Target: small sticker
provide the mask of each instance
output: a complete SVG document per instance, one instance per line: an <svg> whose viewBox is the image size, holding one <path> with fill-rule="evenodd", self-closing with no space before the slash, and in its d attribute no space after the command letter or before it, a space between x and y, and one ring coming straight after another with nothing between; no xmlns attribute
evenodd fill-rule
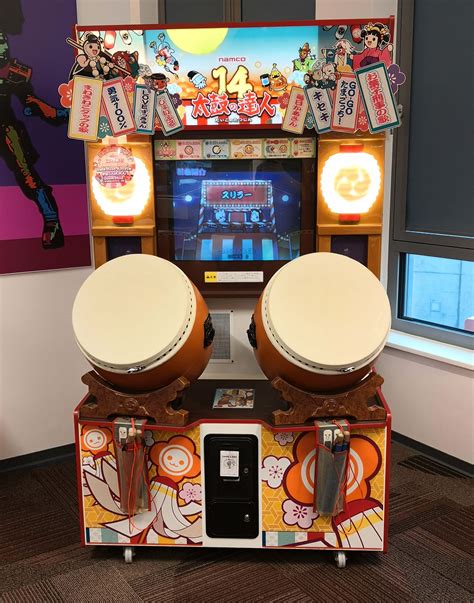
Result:
<svg viewBox="0 0 474 603"><path fill-rule="evenodd" d="M234 283L263 282L263 271L224 271L214 272L206 271L204 274L204 279L206 283Z"/></svg>
<svg viewBox="0 0 474 603"><path fill-rule="evenodd" d="M232 158L237 159L256 159L263 158L262 139L231 139L231 154Z"/></svg>
<svg viewBox="0 0 474 603"><path fill-rule="evenodd" d="M239 477L239 451L220 450L220 477Z"/></svg>
<svg viewBox="0 0 474 603"><path fill-rule="evenodd" d="M155 140L154 144L155 152L155 159L163 161L170 160L175 160L177 157L177 148L175 140Z"/></svg>
<svg viewBox="0 0 474 603"><path fill-rule="evenodd" d="M254 404L255 390L247 388L231 388L227 389L223 388L217 388L214 398L213 409L249 409L253 408Z"/></svg>
<svg viewBox="0 0 474 603"><path fill-rule="evenodd" d="M224 139L218 140L208 140L210 139L204 141L204 154L205 158L210 159L228 159L230 154L230 145L229 140Z"/></svg>
<svg viewBox="0 0 474 603"><path fill-rule="evenodd" d="M294 138L292 141L292 152L290 156L300 158L312 158L316 156L315 145L315 138Z"/></svg>
<svg viewBox="0 0 474 603"><path fill-rule="evenodd" d="M202 140L178 140L176 148L177 148L177 159L182 160L187 160L185 159L194 160L198 160L202 159Z"/></svg>
<svg viewBox="0 0 474 603"><path fill-rule="evenodd" d="M266 158L288 158L291 152L291 148L290 139L284 138L279 138L275 139L265 139L264 144L264 153Z"/></svg>

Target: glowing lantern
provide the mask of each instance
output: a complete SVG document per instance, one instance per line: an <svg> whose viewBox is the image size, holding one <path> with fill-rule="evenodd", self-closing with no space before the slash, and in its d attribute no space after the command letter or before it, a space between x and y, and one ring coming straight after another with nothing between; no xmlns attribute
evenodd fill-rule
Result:
<svg viewBox="0 0 474 603"><path fill-rule="evenodd" d="M363 144L347 145L340 145L340 151L326 161L321 174L321 188L324 199L331 211L348 216L367 213L375 201L379 193L381 184L381 170L375 158L371 155L363 151Z"/></svg>
<svg viewBox="0 0 474 603"><path fill-rule="evenodd" d="M99 206L105 214L113 217L113 221L117 223L133 223L133 216L139 216L143 211L148 201L151 188L151 179L144 162L138 158L134 158L130 150L119 146L113 145L103 149L97 156L93 164L94 176L92 180L92 192Z"/></svg>

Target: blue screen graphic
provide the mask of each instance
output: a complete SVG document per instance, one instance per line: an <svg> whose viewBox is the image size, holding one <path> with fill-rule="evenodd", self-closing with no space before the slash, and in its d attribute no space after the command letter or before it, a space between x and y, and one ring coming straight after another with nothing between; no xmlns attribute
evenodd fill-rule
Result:
<svg viewBox="0 0 474 603"><path fill-rule="evenodd" d="M167 167L171 172L173 204L173 227L175 247L175 260L226 261L253 261L290 260L300 255L301 173L300 159L286 160L269 160L249 161L235 160L170 162Z"/></svg>

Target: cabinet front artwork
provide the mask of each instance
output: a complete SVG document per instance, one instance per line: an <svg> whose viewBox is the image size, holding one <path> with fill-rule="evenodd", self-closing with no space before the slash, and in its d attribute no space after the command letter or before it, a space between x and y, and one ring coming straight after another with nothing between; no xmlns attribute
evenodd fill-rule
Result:
<svg viewBox="0 0 474 603"><path fill-rule="evenodd" d="M122 510L118 469L111 427L104 424L91 426L79 425L80 433L82 473L82 491L85 537L85 544L184 545L194 545L202 543L201 488L201 463L199 447L199 428L192 429L184 435L177 435L167 431L145 431L146 459L143 465L143 472L149 485L149 509L131 516Z"/></svg>
<svg viewBox="0 0 474 603"><path fill-rule="evenodd" d="M348 467L340 489L343 511L334 515L319 515L315 510L316 491L315 484L319 446L314 431L274 433L268 430L262 431L262 486L264 547L300 546L309 547L383 550L384 546L385 460L386 428L351 429Z"/></svg>
<svg viewBox="0 0 474 603"><path fill-rule="evenodd" d="M262 429L260 480L262 506L260 519L262 527L262 547L292 547L384 550L384 514L386 490L386 428L352 428L351 433L348 467L341 485L342 511L323 515L315 512L317 495L315 484L318 480L318 447L315 431L293 432ZM138 455L132 461L143 465L134 471L141 473L147 485L148 499L143 509L129 514L125 509L133 507L132 492L120 486L119 455L113 440L113 424L104 422L99 424L79 423L79 434L82 482L81 487L85 545L202 545L203 535L202 503L203 499L201 473L200 426L194 427L182 434L154 429L145 430L145 454L141 461ZM128 501L120 500L124 495L129 497ZM234 536L226 534L230 542Z"/></svg>

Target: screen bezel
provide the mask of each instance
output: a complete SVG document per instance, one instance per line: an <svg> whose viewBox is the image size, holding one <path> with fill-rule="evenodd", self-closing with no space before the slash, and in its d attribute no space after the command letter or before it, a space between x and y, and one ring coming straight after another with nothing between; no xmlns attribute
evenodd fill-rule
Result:
<svg viewBox="0 0 474 603"><path fill-rule="evenodd" d="M158 198L155 190L156 234L157 255L174 263L190 278L205 297L258 297L270 279L288 260L259 260L227 261L175 260L174 236L171 236L173 218L172 195ZM317 168L316 157L312 158L300 158L302 179L301 188L301 221L300 256L316 251L316 186ZM263 283L204 283L204 273L210 271L263 271ZM209 131L191 132L184 131L172 137L178 139L236 138L236 131L220 131L214 134ZM314 137L317 143L316 135L306 134L300 137L283 132L274 133L247 131L238 133L238 138L297 138ZM155 170L155 186L166 187L165 172ZM164 139L164 135L156 134L153 139Z"/></svg>

